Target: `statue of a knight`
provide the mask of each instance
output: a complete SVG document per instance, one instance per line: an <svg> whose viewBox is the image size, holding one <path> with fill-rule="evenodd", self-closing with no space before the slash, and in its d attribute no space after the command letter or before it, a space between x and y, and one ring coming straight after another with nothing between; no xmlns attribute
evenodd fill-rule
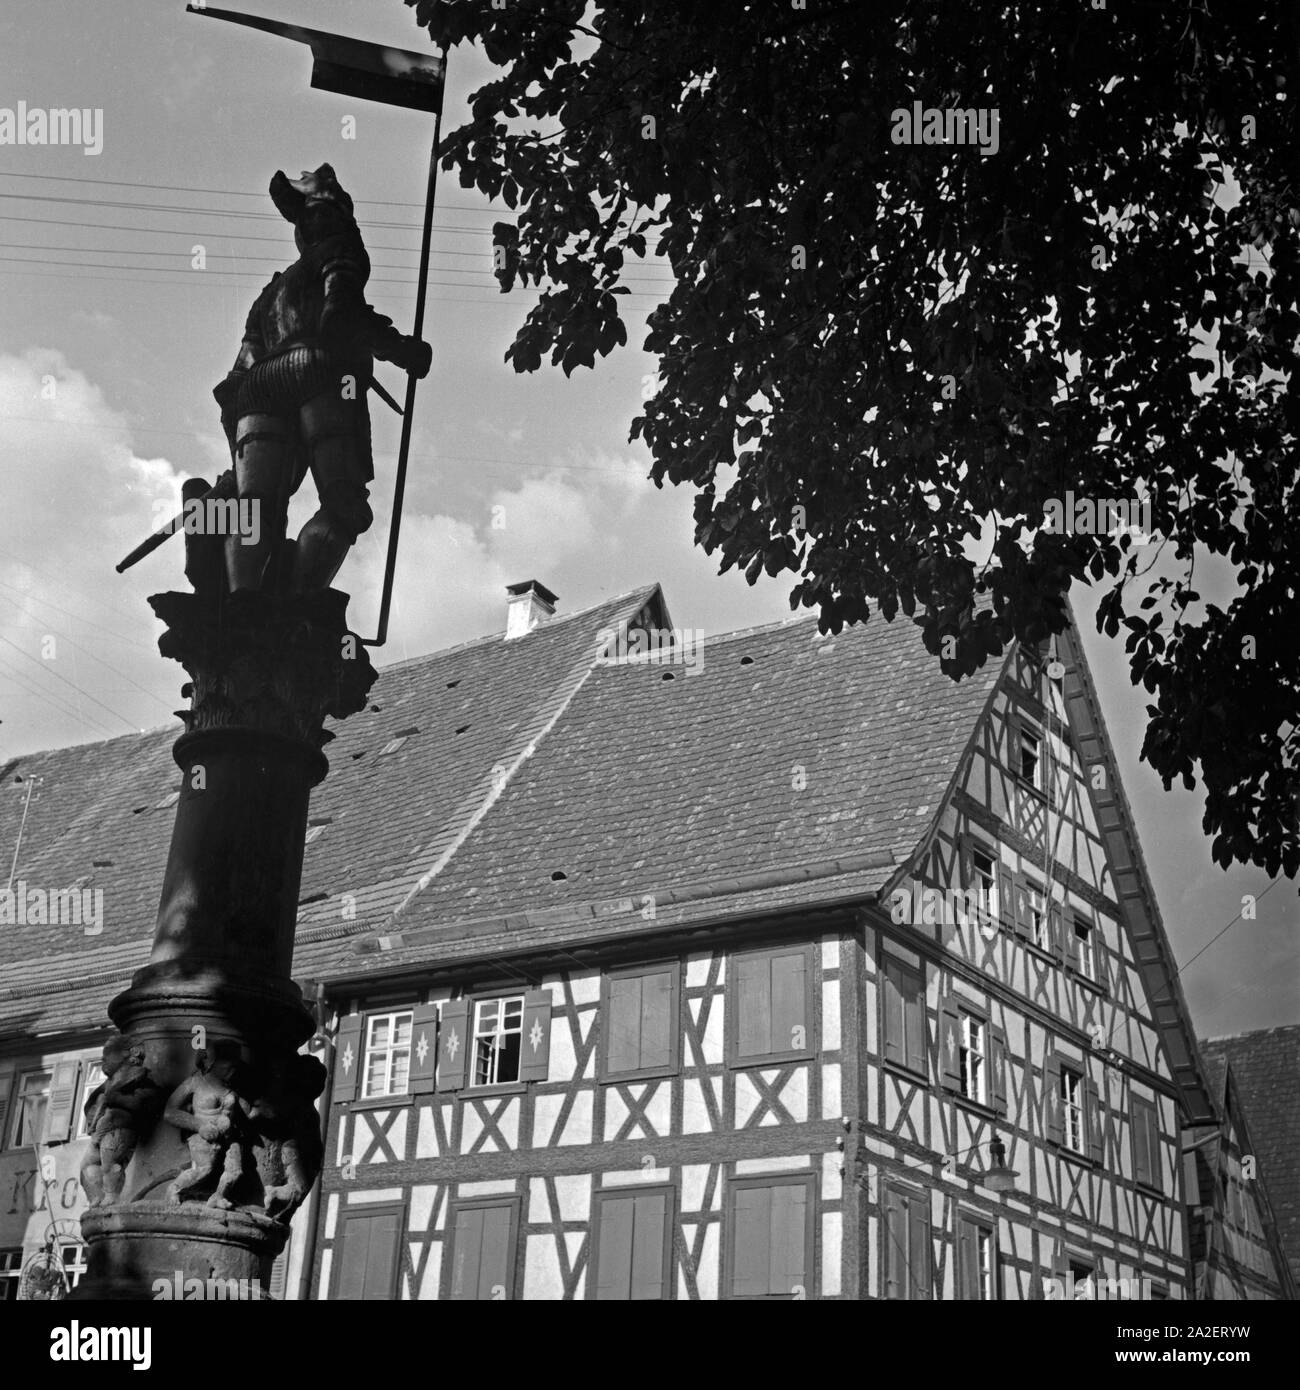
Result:
<svg viewBox="0 0 1300 1390"><path fill-rule="evenodd" d="M278 171L270 183L270 195L280 213L292 224L299 257L285 271L276 273L252 306L234 367L214 391L231 448L238 499L254 503L260 516L256 544L237 534L225 537L225 571L231 591L262 588L271 561L280 553L290 499L310 470L320 506L298 535L291 576L280 576L298 593L328 588L356 539L374 520L367 498L373 470L367 394L376 357L422 378L429 372L432 355L428 344L403 334L364 301L370 265L349 198L328 163L294 181Z"/></svg>

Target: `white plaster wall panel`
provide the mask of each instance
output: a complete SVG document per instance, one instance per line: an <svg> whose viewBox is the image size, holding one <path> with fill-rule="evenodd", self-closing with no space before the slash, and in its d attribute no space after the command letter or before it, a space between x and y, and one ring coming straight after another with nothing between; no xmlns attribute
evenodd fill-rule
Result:
<svg viewBox="0 0 1300 1390"><path fill-rule="evenodd" d="M339 1203L339 1193L331 1193L327 1199L325 1229L324 1235L326 1240L333 1240L335 1233Z"/></svg>
<svg viewBox="0 0 1300 1390"><path fill-rule="evenodd" d="M822 1214L821 1229L821 1296L826 1297L836 1297L842 1292L842 1215L838 1212L826 1212Z"/></svg>
<svg viewBox="0 0 1300 1390"><path fill-rule="evenodd" d="M410 1194L408 1229L413 1232L424 1232L428 1230L433 1207L438 1191L438 1184L423 1184L412 1187Z"/></svg>
<svg viewBox="0 0 1300 1390"><path fill-rule="evenodd" d="M695 1212L702 1209L707 1183L709 1164L686 1164L681 1168L680 1197L682 1212Z"/></svg>
<svg viewBox="0 0 1300 1390"><path fill-rule="evenodd" d="M841 1087L842 1067L837 1063L827 1063L822 1066L822 1119L837 1119L844 1113L842 1104Z"/></svg>
<svg viewBox="0 0 1300 1390"><path fill-rule="evenodd" d="M418 1112L415 1158L420 1159L429 1159L439 1156L434 1106L421 1106Z"/></svg>
<svg viewBox="0 0 1300 1390"><path fill-rule="evenodd" d="M840 943L838 938L834 936L827 936L822 939L821 946L822 963L823 969L828 971L838 969L840 962Z"/></svg>
<svg viewBox="0 0 1300 1390"><path fill-rule="evenodd" d="M529 1235L526 1244L523 1298L527 1300L552 1301L563 1299L564 1293L563 1280L556 1242L552 1235Z"/></svg>
<svg viewBox="0 0 1300 1390"><path fill-rule="evenodd" d="M477 1197L517 1192L515 1179L501 1179L499 1180L468 1181L457 1183L456 1198L462 1200Z"/></svg>
<svg viewBox="0 0 1300 1390"><path fill-rule="evenodd" d="M349 1206L398 1201L402 1199L403 1191L400 1187L388 1187L390 1188L350 1191L346 1195L346 1204Z"/></svg>
<svg viewBox="0 0 1300 1390"><path fill-rule="evenodd" d="M824 982L822 989L822 1047L826 1050L836 1050L842 1046L841 1037L840 984L838 980Z"/></svg>
<svg viewBox="0 0 1300 1390"><path fill-rule="evenodd" d="M798 1066L783 1089L778 1093L781 1100L796 1123L806 1122L809 1114L809 1086L810 1068L806 1066ZM763 1118L762 1124L778 1124L783 1122L770 1111ZM764 1073L769 1081L774 1081L778 1073Z"/></svg>

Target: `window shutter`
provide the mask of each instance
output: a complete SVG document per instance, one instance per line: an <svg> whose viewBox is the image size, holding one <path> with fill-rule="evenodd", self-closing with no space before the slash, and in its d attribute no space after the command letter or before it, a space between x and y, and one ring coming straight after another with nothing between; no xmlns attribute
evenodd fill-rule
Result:
<svg viewBox="0 0 1300 1390"><path fill-rule="evenodd" d="M469 1208L458 1211L455 1219L451 1299L457 1301L476 1301L479 1297L485 1208Z"/></svg>
<svg viewBox="0 0 1300 1390"><path fill-rule="evenodd" d="M771 1239L771 1207L772 1191L770 1187L748 1186L734 1189L734 1221L732 1291L736 1297L760 1297L768 1295Z"/></svg>
<svg viewBox="0 0 1300 1390"><path fill-rule="evenodd" d="M1029 898L1030 894L1028 882L1023 876L1018 874L1013 879L1014 905L1014 929L1016 934L1024 938L1032 938L1032 923Z"/></svg>
<svg viewBox="0 0 1300 1390"><path fill-rule="evenodd" d="M1062 914L1060 906L1050 904L1048 908L1047 931L1047 950L1060 958L1063 950Z"/></svg>
<svg viewBox="0 0 1300 1390"><path fill-rule="evenodd" d="M886 958L883 979L883 1024L884 1044L883 1049L886 1060L902 1063L907 1061L905 1014L905 988L901 968L893 961Z"/></svg>
<svg viewBox="0 0 1300 1390"><path fill-rule="evenodd" d="M1145 1104L1139 1102L1134 1105L1131 1123L1135 1181L1140 1184L1151 1184L1151 1172L1148 1143L1147 1119L1149 1113Z"/></svg>
<svg viewBox="0 0 1300 1390"><path fill-rule="evenodd" d="M1153 1105L1147 1112L1147 1149L1151 1186L1162 1189L1161 1135L1160 1131L1158 1109Z"/></svg>
<svg viewBox="0 0 1300 1390"><path fill-rule="evenodd" d="M46 1115L45 1142L55 1142L66 1141L70 1135L79 1069L79 1064L75 1059L56 1062L53 1068L49 1103Z"/></svg>
<svg viewBox="0 0 1300 1390"><path fill-rule="evenodd" d="M343 1237L335 1257L339 1263L339 1281L335 1298L344 1300L390 1301L394 1296L394 1277L400 1222L398 1212L391 1211L364 1215L348 1213L343 1219Z"/></svg>
<svg viewBox="0 0 1300 1390"><path fill-rule="evenodd" d="M1054 1056L1049 1056L1046 1060L1044 1068L1044 1110L1046 1134L1048 1141L1059 1145L1063 1143L1064 1133L1061 1097L1061 1067L1060 1060Z"/></svg>
<svg viewBox="0 0 1300 1390"><path fill-rule="evenodd" d="M438 1009L436 1004L416 1005L413 1011L411 1034L411 1047L408 1078L408 1091L411 1095L432 1092L434 1088L437 1050Z"/></svg>
<svg viewBox="0 0 1300 1390"><path fill-rule="evenodd" d="M996 868L998 891L998 910L1002 925L1013 929L1016 919L1016 906L1017 898L1014 874L1005 866L998 861Z"/></svg>
<svg viewBox="0 0 1300 1390"><path fill-rule="evenodd" d="M771 1223L769 1292L786 1296L802 1286L807 1294L809 1281L805 1267L809 1187L801 1182L776 1184L771 1191Z"/></svg>
<svg viewBox="0 0 1300 1390"><path fill-rule="evenodd" d="M974 880L971 839L963 832L958 835L957 839L958 861L958 870L960 877L960 886L965 889L975 887Z"/></svg>
<svg viewBox="0 0 1300 1390"><path fill-rule="evenodd" d="M991 1055L990 1060L994 1107L998 1114L1007 1114L1007 1047L1005 1030L994 1026L990 1031L991 1043Z"/></svg>
<svg viewBox="0 0 1300 1390"><path fill-rule="evenodd" d="M1057 1236L1054 1242L1052 1256L1051 1275L1059 1284L1059 1298L1064 1299L1067 1295L1067 1283L1069 1276L1069 1264L1064 1239Z"/></svg>
<svg viewBox="0 0 1300 1390"><path fill-rule="evenodd" d="M606 1029L606 1069L612 1073L631 1071L640 1068L641 1048L642 1008L641 980L638 976L610 979L608 990L608 1016L603 1022Z"/></svg>
<svg viewBox="0 0 1300 1390"><path fill-rule="evenodd" d="M1095 982L1102 991L1109 993L1111 988L1111 971L1108 951L1099 924L1094 927L1092 934L1093 954L1095 969Z"/></svg>
<svg viewBox="0 0 1300 1390"><path fill-rule="evenodd" d="M523 1010L520 1080L525 1082L546 1080L548 1075L552 1003L552 997L549 988L525 993Z"/></svg>
<svg viewBox="0 0 1300 1390"><path fill-rule="evenodd" d="M962 1080L960 1063L961 1025L958 1009L955 1003L950 1000L944 1000L941 1007L940 1024L940 1080L942 1085L954 1089L960 1089Z"/></svg>
<svg viewBox="0 0 1300 1390"><path fill-rule="evenodd" d="M601 1199L599 1214L599 1237L596 1262L596 1299L601 1300L629 1300L632 1295L632 1257L636 1210L636 1198L629 1196Z"/></svg>
<svg viewBox="0 0 1300 1390"><path fill-rule="evenodd" d="M928 1053L926 1023L924 977L908 975L904 978L908 988L904 998L904 1018L908 1065L919 1073L928 1074Z"/></svg>
<svg viewBox="0 0 1300 1390"><path fill-rule="evenodd" d="M281 1253L274 1259L265 1292L267 1297L276 1300L284 1300L287 1280L287 1267L290 1241L285 1246Z"/></svg>
<svg viewBox="0 0 1300 1390"><path fill-rule="evenodd" d="M1061 944L1061 956L1063 965L1066 969L1078 972L1080 968L1080 957L1077 938L1075 933L1076 921L1074 910L1067 906L1063 913Z"/></svg>
<svg viewBox="0 0 1300 1390"><path fill-rule="evenodd" d="M514 1210L513 1204L482 1208L484 1218L480 1261L478 1298L485 1301L495 1299L499 1290L509 1299L513 1286L513 1272L510 1266L511 1242L511 1223Z"/></svg>
<svg viewBox="0 0 1300 1390"><path fill-rule="evenodd" d="M463 999L444 1002L441 1008L438 1044L438 1058L435 1089L440 1092L462 1089L466 1084L468 1055L470 1051L468 1029L469 1001Z"/></svg>
<svg viewBox="0 0 1300 1390"><path fill-rule="evenodd" d="M1085 1077L1083 1082L1089 1160L1100 1163L1104 1153L1104 1136L1097 1084L1091 1077Z"/></svg>
<svg viewBox="0 0 1300 1390"><path fill-rule="evenodd" d="M928 1196L914 1196L909 1201L909 1233L910 1237L909 1260L912 1282L911 1298L921 1300L930 1300L932 1296L932 1273L931 1269L932 1251L929 1200Z"/></svg>
<svg viewBox="0 0 1300 1390"><path fill-rule="evenodd" d="M666 1067L671 1063L676 1022L675 1013L672 1007L674 996L672 971L664 971L641 977L639 981L640 1049L637 1067Z"/></svg>
<svg viewBox="0 0 1300 1390"><path fill-rule="evenodd" d="M885 1297L892 1299L904 1299L907 1295L906 1282L908 1254L906 1213L901 1195L889 1188L885 1195L885 1260Z"/></svg>
<svg viewBox="0 0 1300 1390"><path fill-rule="evenodd" d="M0 1072L0 1151L7 1147L9 1137L6 1129L9 1106L10 1093L13 1083L13 1074L7 1072Z"/></svg>
<svg viewBox="0 0 1300 1390"><path fill-rule="evenodd" d="M773 957L770 961L771 975L771 1051L778 1053L799 1050L809 1045L809 1021L807 1015L807 954L802 950Z"/></svg>
<svg viewBox="0 0 1300 1390"><path fill-rule="evenodd" d="M978 1251L975 1228L969 1221L961 1220L959 1224L958 1249L958 1264L960 1284L957 1297L964 1300L978 1299L980 1295L980 1284L978 1266Z"/></svg>
<svg viewBox="0 0 1300 1390"><path fill-rule="evenodd" d="M667 1198L663 1192L638 1195L634 1200L634 1220L630 1272L630 1298L639 1301L662 1300L668 1271L664 1268Z"/></svg>
<svg viewBox="0 0 1300 1390"><path fill-rule="evenodd" d="M737 1009L736 1050L739 1058L763 1055L773 1050L771 1020L772 1008L769 957L743 957L736 960L737 974L736 1005Z"/></svg>
<svg viewBox="0 0 1300 1390"><path fill-rule="evenodd" d="M332 1102L351 1101L356 1096L362 1068L361 1045L363 1022L363 1015L353 1014L343 1018L340 1023L335 1045Z"/></svg>

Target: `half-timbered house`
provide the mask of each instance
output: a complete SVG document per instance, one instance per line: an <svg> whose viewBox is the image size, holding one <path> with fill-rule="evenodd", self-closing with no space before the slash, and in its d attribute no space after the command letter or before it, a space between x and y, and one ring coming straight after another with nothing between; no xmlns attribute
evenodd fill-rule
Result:
<svg viewBox="0 0 1300 1390"><path fill-rule="evenodd" d="M681 643L656 586L565 616L541 585L514 585L507 632L384 669L366 711L340 726L309 825L294 972L317 1007L332 1080L323 1105L328 1163L279 1270L287 1296L326 1299L679 1299L1189 1297L1193 1290L1180 1134L1219 1122L1087 669L1073 631L1045 653L1018 650L957 685L939 673L910 624L881 622L823 637L810 619ZM32 924L8 934L0 1009L0 1091L53 1085L53 1064L98 1039L104 1004L146 959L175 782L170 731L19 759L5 769L0 835L13 844L26 882L104 886L106 926L95 938Z"/></svg>

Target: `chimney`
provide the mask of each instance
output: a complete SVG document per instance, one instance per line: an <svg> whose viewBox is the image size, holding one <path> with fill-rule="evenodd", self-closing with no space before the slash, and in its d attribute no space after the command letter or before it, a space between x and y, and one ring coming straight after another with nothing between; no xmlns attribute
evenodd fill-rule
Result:
<svg viewBox="0 0 1300 1390"><path fill-rule="evenodd" d="M547 620L554 614L558 597L535 579L507 586L508 600L506 640L513 640L524 636L535 627Z"/></svg>

